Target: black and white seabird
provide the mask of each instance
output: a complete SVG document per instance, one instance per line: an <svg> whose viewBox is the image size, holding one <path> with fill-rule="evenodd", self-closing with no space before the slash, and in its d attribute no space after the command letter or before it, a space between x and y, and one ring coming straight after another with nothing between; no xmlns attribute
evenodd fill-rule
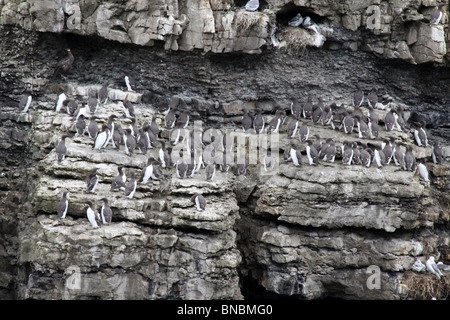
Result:
<svg viewBox="0 0 450 320"><path fill-rule="evenodd" d="M295 116L297 119L302 115L303 109L301 104L298 100L298 98L294 97L291 103L291 114Z"/></svg>
<svg viewBox="0 0 450 320"><path fill-rule="evenodd" d="M170 167L170 156L166 148L165 143L164 141L160 140L159 140L161 147L159 150L158 155L160 162L163 168Z"/></svg>
<svg viewBox="0 0 450 320"><path fill-rule="evenodd" d="M108 82L104 82L102 86L98 92L98 100L102 105L107 103L108 99Z"/></svg>
<svg viewBox="0 0 450 320"><path fill-rule="evenodd" d="M135 173L134 169L130 169L130 178L125 188L125 196L130 199L132 199L136 190L137 184L137 182L135 178Z"/></svg>
<svg viewBox="0 0 450 320"><path fill-rule="evenodd" d="M250 115L246 107L243 108L242 125L243 131L245 132L248 130L252 128L253 124L253 119Z"/></svg>
<svg viewBox="0 0 450 320"><path fill-rule="evenodd" d="M174 128L176 121L176 107L172 107L165 116L164 121L165 128L172 129Z"/></svg>
<svg viewBox="0 0 450 320"><path fill-rule="evenodd" d="M353 106L359 107L363 104L364 100L364 93L359 84L357 84L357 90L353 93L352 102L353 102Z"/></svg>
<svg viewBox="0 0 450 320"><path fill-rule="evenodd" d="M308 96L308 98L307 102L303 105L302 112L304 118L312 118L313 107L312 98L311 96Z"/></svg>
<svg viewBox="0 0 450 320"><path fill-rule="evenodd" d="M395 139L394 137L390 137L390 139L384 139L385 144L382 150L385 155L386 165L389 165L394 153L395 149Z"/></svg>
<svg viewBox="0 0 450 320"><path fill-rule="evenodd" d="M361 153L359 149L358 150L358 145L356 141L353 141L351 145L352 145L353 152L352 163L358 165L362 164L361 163Z"/></svg>
<svg viewBox="0 0 450 320"><path fill-rule="evenodd" d="M416 162L414 153L411 145L407 145L404 157L405 166L405 170L410 171L415 171L416 169Z"/></svg>
<svg viewBox="0 0 450 320"><path fill-rule="evenodd" d="M135 91L136 84L135 79L128 75L125 75L124 78L125 84L127 88L127 91Z"/></svg>
<svg viewBox="0 0 450 320"><path fill-rule="evenodd" d="M316 139L313 143L314 148L316 149L318 153L321 151L322 145L322 141L319 134L315 134L314 136Z"/></svg>
<svg viewBox="0 0 450 320"><path fill-rule="evenodd" d="M370 116L369 115L368 122L369 135L371 139L377 139L379 135L379 128L377 119Z"/></svg>
<svg viewBox="0 0 450 320"><path fill-rule="evenodd" d="M183 149L180 149L179 154L179 158L177 161L176 165L176 169L177 177L181 179L186 178L188 167L187 163L184 161L183 154Z"/></svg>
<svg viewBox="0 0 450 320"><path fill-rule="evenodd" d="M148 137L144 132L143 128L141 128L137 131L139 131L138 138L136 143L137 147L142 154L146 155L149 147L149 141Z"/></svg>
<svg viewBox="0 0 450 320"><path fill-rule="evenodd" d="M344 131L346 134L350 134L353 132L354 124L355 126L355 121L352 115L350 114L346 114L348 115L345 115L342 121L343 127L344 127Z"/></svg>
<svg viewBox="0 0 450 320"><path fill-rule="evenodd" d="M378 168L380 168L386 165L386 158L385 154L382 149L381 146L377 145L374 149L373 152L373 162L375 162Z"/></svg>
<svg viewBox="0 0 450 320"><path fill-rule="evenodd" d="M131 101L127 100L127 98L126 97L124 101L123 99L122 107L123 105L122 109L125 115L125 117L131 119L136 117L134 111L134 107Z"/></svg>
<svg viewBox="0 0 450 320"><path fill-rule="evenodd" d="M374 108L375 108L375 106L378 102L378 97L377 90L378 92L377 88L373 87L371 91L369 93L367 97L368 105Z"/></svg>
<svg viewBox="0 0 450 320"><path fill-rule="evenodd" d="M355 118L356 123L358 128L358 136L360 139L363 138L369 138L370 136L370 131L368 126L366 122L362 119L360 115L356 115Z"/></svg>
<svg viewBox="0 0 450 320"><path fill-rule="evenodd" d="M253 127L255 131L255 133L259 134L263 132L265 124L265 121L263 116L262 115L262 110L258 108L257 110L256 108L256 114L253 121Z"/></svg>
<svg viewBox="0 0 450 320"><path fill-rule="evenodd" d="M342 159L342 163L346 165L351 165L353 158L353 148L350 142L346 141L345 140L343 146Z"/></svg>
<svg viewBox="0 0 450 320"><path fill-rule="evenodd" d="M223 152L222 155L222 159L220 159L218 165L219 165L219 169L223 172L228 172L230 168L230 162L231 164L230 157L230 153L227 152Z"/></svg>
<svg viewBox="0 0 450 320"><path fill-rule="evenodd" d="M95 97L92 96L88 98L87 103L88 108L91 113L95 113L96 112L99 105L99 100Z"/></svg>
<svg viewBox="0 0 450 320"><path fill-rule="evenodd" d="M298 131L299 138L302 143L304 143L308 140L309 136L309 128L306 122L303 122Z"/></svg>
<svg viewBox="0 0 450 320"><path fill-rule="evenodd" d="M66 99L65 101L64 99L63 105L67 106L66 107L66 110L67 114L72 115L74 115L77 109L78 109L78 105L76 101L73 99Z"/></svg>
<svg viewBox="0 0 450 320"><path fill-rule="evenodd" d="M64 74L68 72L68 71L71 67L74 61L74 57L71 51L72 50L68 48L66 49L67 55L67 56L62 59L57 63L54 73L54 75Z"/></svg>
<svg viewBox="0 0 450 320"><path fill-rule="evenodd" d="M82 115L86 118L87 117L89 117L90 111L89 107L87 106L85 102L82 102L80 107L79 105L76 110L73 114L74 114L73 120L77 121L76 120L80 117L78 116Z"/></svg>
<svg viewBox="0 0 450 320"><path fill-rule="evenodd" d="M156 160L153 163L153 171L151 177L151 179L156 180L160 180L164 178L164 175L158 164L160 163Z"/></svg>
<svg viewBox="0 0 450 320"><path fill-rule="evenodd" d="M110 135L110 130L106 124L104 124L103 123L101 132L97 134L97 136L95 139L93 149L95 149L99 150L105 147L108 140L108 138Z"/></svg>
<svg viewBox="0 0 450 320"><path fill-rule="evenodd" d="M59 94L58 97L56 104L56 112L61 112L61 108L63 107L63 103L67 100L67 97L65 93L63 92Z"/></svg>
<svg viewBox="0 0 450 320"><path fill-rule="evenodd" d="M247 160L246 160L245 156L243 156L239 158L237 164L236 163L237 170L237 174L240 175L246 175L247 170L248 166Z"/></svg>
<svg viewBox="0 0 450 320"><path fill-rule="evenodd" d="M417 163L417 169L421 178L425 181L423 182L430 182L429 178L429 174L426 166L425 165L424 159L421 159L421 161Z"/></svg>
<svg viewBox="0 0 450 320"><path fill-rule="evenodd" d="M258 9L259 5L259 0L249 0L246 4L245 6L245 10L248 11L256 11Z"/></svg>
<svg viewBox="0 0 450 320"><path fill-rule="evenodd" d="M97 175L98 168L94 168L89 175L86 180L86 188L87 192L92 193L94 193L98 184L99 180L99 179Z"/></svg>
<svg viewBox="0 0 450 320"><path fill-rule="evenodd" d="M394 162L396 166L401 166L399 167L405 170L404 154L400 147L400 143L396 143L396 144L393 156Z"/></svg>
<svg viewBox="0 0 450 320"><path fill-rule="evenodd" d="M319 123L321 120L321 118L324 106L321 96L317 99L319 100L318 104L314 105L313 108L312 117L313 123Z"/></svg>
<svg viewBox="0 0 450 320"><path fill-rule="evenodd" d="M126 180L126 176L125 174L122 166L118 166L118 173L117 175L112 182L110 191L116 192L121 190L125 190L126 184L125 185Z"/></svg>
<svg viewBox="0 0 450 320"><path fill-rule="evenodd" d="M323 126L326 126L331 125L333 119L332 108L332 107L336 107L336 104L334 103L330 106L328 105L324 107L324 108L321 115L320 122Z"/></svg>
<svg viewBox="0 0 450 320"><path fill-rule="evenodd" d="M125 130L124 128L123 138L125 149L125 154L129 155L129 156L133 154L137 144L136 139L131 133L131 129L127 128Z"/></svg>
<svg viewBox="0 0 450 320"><path fill-rule="evenodd" d="M87 128L88 134L91 139L95 140L97 136L99 131L98 129L98 125L95 119L98 117L94 116L91 116L90 119L90 121Z"/></svg>
<svg viewBox="0 0 450 320"><path fill-rule="evenodd" d="M205 173L207 182L208 181L213 181L214 177L215 177L216 169L216 165L214 161L210 161L212 162L208 162L205 168Z"/></svg>
<svg viewBox="0 0 450 320"><path fill-rule="evenodd" d="M325 161L326 162L334 163L335 158L336 154L336 147L334 142L332 138L327 138L326 142L322 147L321 151L319 153L319 159L321 159Z"/></svg>
<svg viewBox="0 0 450 320"><path fill-rule="evenodd" d="M442 18L443 14L443 9L446 4L445 2L440 4L439 4L438 8L431 13L430 18L430 24L437 25L439 24Z"/></svg>
<svg viewBox="0 0 450 320"><path fill-rule="evenodd" d="M195 204L197 211L204 211L206 207L206 201L204 197L199 193L195 193L191 198L191 202L192 202Z"/></svg>
<svg viewBox="0 0 450 320"><path fill-rule="evenodd" d="M88 207L86 213L87 213L87 217L89 221L94 229L99 228L99 223L98 225L99 219L96 209L95 209L93 204L91 201L87 201L84 203L88 205Z"/></svg>
<svg viewBox="0 0 450 320"><path fill-rule="evenodd" d="M31 104L33 99L31 94L28 92L20 99L19 104L19 109L22 110L20 111L25 113L29 111L28 110Z"/></svg>
<svg viewBox="0 0 450 320"><path fill-rule="evenodd" d="M298 123L297 116L293 115L291 116L291 120L288 125L287 130L287 136L290 138L294 138L297 132L298 127Z"/></svg>
<svg viewBox="0 0 450 320"><path fill-rule="evenodd" d="M419 123L416 123L416 129L414 130L414 134L415 140L418 146L428 146L428 139L427 134L425 130L426 123L427 122L423 121Z"/></svg>
<svg viewBox="0 0 450 320"><path fill-rule="evenodd" d="M275 115L268 124L268 129L270 132L277 133L282 123L281 110L277 110Z"/></svg>
<svg viewBox="0 0 450 320"><path fill-rule="evenodd" d="M56 154L56 158L58 162L60 162L64 160L66 155L67 149L66 145L65 144L65 139L69 136L65 134L63 134L60 141L55 149Z"/></svg>
<svg viewBox="0 0 450 320"><path fill-rule="evenodd" d="M175 122L175 126L185 129L189 124L189 120L190 118L189 114L187 110L183 110L179 115Z"/></svg>
<svg viewBox="0 0 450 320"><path fill-rule="evenodd" d="M317 165L318 163L318 152L316 148L314 146L312 141L311 140L307 140L306 151L307 157L310 165Z"/></svg>
<svg viewBox="0 0 450 320"><path fill-rule="evenodd" d="M118 117L114 114L111 114L108 119L107 128L108 126L109 132L109 133L105 143L103 147L104 149L112 139L112 138L114 134L115 128L115 124L113 120ZM113 141L113 145L114 147L114 143Z"/></svg>
<svg viewBox="0 0 450 320"><path fill-rule="evenodd" d="M371 161L371 151L373 150L365 148L367 149L362 149L360 152L360 160L362 166L366 167L370 167Z"/></svg>
<svg viewBox="0 0 450 320"><path fill-rule="evenodd" d="M68 191L64 191L62 197L59 202L57 206L57 217L63 219L65 218L68 210L68 202L67 197Z"/></svg>
<svg viewBox="0 0 450 320"><path fill-rule="evenodd" d="M266 154L263 159L263 163L265 172L268 172L273 170L275 166L275 160L272 156L271 151L270 149L267 149Z"/></svg>
<svg viewBox="0 0 450 320"><path fill-rule="evenodd" d="M124 132L120 124L118 122L116 125L115 123L115 128L114 132L112 136L112 140L113 144L118 151L120 149L120 145L123 145L123 138Z"/></svg>
<svg viewBox="0 0 450 320"><path fill-rule="evenodd" d="M444 162L445 158L442 150L437 141L433 141L435 142L432 142L432 161L436 164L441 164Z"/></svg>
<svg viewBox="0 0 450 320"><path fill-rule="evenodd" d="M395 123L395 119L394 112L395 111L391 110L387 113L386 113L384 121L385 123L385 127L386 131L391 131L394 129Z"/></svg>
<svg viewBox="0 0 450 320"><path fill-rule="evenodd" d="M160 129L157 123L156 122L156 116L154 115L151 122L150 127L151 132L152 132L155 137L158 137L160 132Z"/></svg>
<svg viewBox="0 0 450 320"><path fill-rule="evenodd" d="M76 121L76 127L77 135L84 135L86 131L86 122L83 114L81 114Z"/></svg>
<svg viewBox="0 0 450 320"><path fill-rule="evenodd" d="M107 198L103 198L99 200L101 200L104 202L103 207L102 205L100 213L101 215L102 223L105 224L111 223L112 219L113 212L109 205L109 202Z"/></svg>
<svg viewBox="0 0 450 320"><path fill-rule="evenodd" d="M290 158L295 166L301 166L302 164L302 158L301 153L298 146L295 142L291 142L290 151Z"/></svg>

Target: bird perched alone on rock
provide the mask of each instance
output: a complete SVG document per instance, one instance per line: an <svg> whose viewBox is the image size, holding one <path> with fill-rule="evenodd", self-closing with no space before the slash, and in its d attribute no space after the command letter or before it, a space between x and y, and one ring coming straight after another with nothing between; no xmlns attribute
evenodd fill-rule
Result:
<svg viewBox="0 0 450 320"><path fill-rule="evenodd" d="M19 103L19 108L21 111L22 112L26 113L28 110L32 102L32 96L27 90L25 94L20 100Z"/></svg>
<svg viewBox="0 0 450 320"><path fill-rule="evenodd" d="M135 178L135 173L134 169L130 169L130 179L125 188L125 196L130 199L132 199L136 190L137 184L137 182Z"/></svg>
<svg viewBox="0 0 450 320"><path fill-rule="evenodd" d="M135 91L136 82L135 81L131 76L126 75L124 78L125 84L127 88L127 91Z"/></svg>
<svg viewBox="0 0 450 320"><path fill-rule="evenodd" d="M87 192L92 193L94 193L98 184L99 180L97 173L98 168L94 168L89 175L86 180L86 188Z"/></svg>
<svg viewBox="0 0 450 320"><path fill-rule="evenodd" d="M441 20L443 15L444 7L447 4L445 3L441 3L438 7L438 8L434 10L431 14L430 19L430 24L437 25L439 24Z"/></svg>
<svg viewBox="0 0 450 320"><path fill-rule="evenodd" d="M195 204L197 211L204 211L206 207L206 199L199 193L195 193L191 198L191 202L192 202Z"/></svg>
<svg viewBox="0 0 450 320"><path fill-rule="evenodd" d="M435 164L442 164L444 161L445 160L442 149L440 147L437 141L436 141L432 143L432 159Z"/></svg>
<svg viewBox="0 0 450 320"><path fill-rule="evenodd" d="M430 182L429 178L429 174L427 168L424 163L424 162L423 158L417 165L417 169L421 178L425 181L423 182Z"/></svg>
<svg viewBox="0 0 450 320"><path fill-rule="evenodd" d="M126 185L125 184L126 180L126 176L123 170L123 168L124 167L120 166L118 168L118 173L116 177L114 179L111 184L111 188L110 190L114 192L121 190L125 190Z"/></svg>
<svg viewBox="0 0 450 320"><path fill-rule="evenodd" d="M65 218L68 210L68 202L67 197L68 191L64 191L62 197L59 202L57 206L57 217L63 219Z"/></svg>
<svg viewBox="0 0 450 320"><path fill-rule="evenodd" d="M108 82L104 82L102 86L98 92L97 98L98 96L98 101L102 104L106 104L108 100Z"/></svg>
<svg viewBox="0 0 450 320"><path fill-rule="evenodd" d="M60 162L64 160L66 155L67 149L66 145L65 144L65 139L69 136L65 134L64 133L61 137L61 139L57 146L55 150L56 154L57 161Z"/></svg>
<svg viewBox="0 0 450 320"><path fill-rule="evenodd" d="M72 50L68 48L66 49L67 55L67 56L62 59L57 63L54 73L54 75L63 74L67 73L68 71L71 67L74 61L74 57L71 51Z"/></svg>
<svg viewBox="0 0 450 320"><path fill-rule="evenodd" d="M357 90L353 93L352 102L353 102L353 106L359 107L363 104L364 100L364 93L359 84L357 84Z"/></svg>
<svg viewBox="0 0 450 320"><path fill-rule="evenodd" d="M245 10L248 11L256 11L259 7L259 0L250 0L246 3L245 8Z"/></svg>

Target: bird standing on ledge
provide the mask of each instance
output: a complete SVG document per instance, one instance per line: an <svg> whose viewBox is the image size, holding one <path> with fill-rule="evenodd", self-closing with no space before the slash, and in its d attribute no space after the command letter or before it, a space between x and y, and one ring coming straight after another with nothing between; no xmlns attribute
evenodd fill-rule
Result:
<svg viewBox="0 0 450 320"><path fill-rule="evenodd" d="M56 67L54 74L55 76L59 74L67 73L68 71L71 67L74 61L74 57L70 49L66 49L66 50L68 54L66 57L59 61Z"/></svg>

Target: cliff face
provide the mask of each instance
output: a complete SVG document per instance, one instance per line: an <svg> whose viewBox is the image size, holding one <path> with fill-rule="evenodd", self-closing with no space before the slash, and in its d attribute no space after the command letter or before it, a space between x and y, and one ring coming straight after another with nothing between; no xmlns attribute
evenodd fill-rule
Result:
<svg viewBox="0 0 450 320"><path fill-rule="evenodd" d="M62 88L70 98L85 102L90 91L97 92L103 82L108 80L110 101L96 111L100 127L113 112L120 117L115 121L128 128L131 122L123 117L122 104L127 94L134 104L139 127L155 118L162 129L165 117L158 110L161 102L181 98L189 105L191 120L201 120L203 127L239 129L243 107L260 107L267 122L274 118L276 106L289 112L293 96L306 103L307 95L321 97L326 105L343 103L351 110L351 97L358 83L366 92L377 86L379 97L388 108L376 110L382 122L391 105L402 106L408 116L415 111L424 114L431 139L439 141L447 158L450 153L448 124L450 103L446 49L447 23L431 27L425 20L435 2L359 2L360 6L345 2L266 1L257 13L242 12L243 2L193 1L83 1L1 1L0 54L1 151L0 290L1 298L66 299L239 299L244 297L276 295L310 299L327 297L374 299L398 299L408 294L401 280L417 259L424 262L430 254L449 264L448 233L448 162L438 165L431 163L431 147L416 147L412 130L387 132L382 127L380 135L411 145L417 159L426 159L431 182L425 184L416 173L401 170L393 164L384 168L342 165L340 147L346 139L369 143L375 141L309 122L311 133L333 138L338 148L337 162L309 166L303 142L286 136L287 119L277 138L279 166L273 174L266 174L259 164L250 166L246 176L238 176L235 170L217 173L213 182L206 181L203 168L190 179L177 179L174 168L164 170L166 179L139 184L133 200L109 189L120 165L139 174L151 153L157 158L157 148L127 156L122 149L92 150L93 142L87 135L67 138L67 159L56 163L54 150L62 133L76 133L72 114L54 112L57 96ZM93 230L86 217L86 199L100 206L102 197L107 197L113 210L113 223ZM298 12L314 17L326 40L303 33L293 40L286 21ZM51 76L66 47L70 47L76 59L65 79ZM293 139L297 141L304 156L301 168L283 161L283 153ZM95 166L101 179L95 194L85 193L85 178ZM16 105L25 88L32 89L33 103L29 113L21 113ZM56 218L56 207L64 189L69 191L69 210L65 220ZM197 212L189 198L199 191L208 200L205 212ZM371 267L379 271L381 289L368 286ZM135 92L128 92L122 77L127 73L137 80ZM367 19L379 11L374 28ZM164 129L163 138L168 139L169 130ZM159 95L163 100L147 99Z"/></svg>

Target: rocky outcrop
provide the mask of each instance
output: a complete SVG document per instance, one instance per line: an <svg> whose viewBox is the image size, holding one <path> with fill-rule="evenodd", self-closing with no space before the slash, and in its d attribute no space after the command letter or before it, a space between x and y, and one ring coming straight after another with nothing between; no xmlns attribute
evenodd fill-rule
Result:
<svg viewBox="0 0 450 320"><path fill-rule="evenodd" d="M97 35L105 39L146 46L152 46L159 41L164 42L165 50L188 50L199 49L205 52L224 53L231 52L260 53L268 46L275 48L315 46L320 47L327 41L333 47L355 50L366 50L390 59L400 59L413 63L436 62L446 64L448 21L445 15L440 25L432 25L428 23L431 12L436 8L438 1L405 1L388 3L383 1L360 1L356 4L352 1L272 1L262 2L258 11L249 13L243 9L245 1L206 1L192 0L183 2L173 0L149 1L133 0L123 2L111 1L37 1L31 0L25 1L5 0L0 5L2 24L13 24L29 30L60 33L67 32L84 35ZM292 28L286 23L298 13L310 16L318 26L318 31L307 31L301 28Z"/></svg>
<svg viewBox="0 0 450 320"><path fill-rule="evenodd" d="M62 163L56 162L54 149L62 132L75 133L73 116L54 112L56 98L61 89L78 101L86 101L90 90L96 92L105 80L109 81L111 102L97 110L99 124L104 124L111 113L116 113L123 127L129 127L130 120L123 118L122 102L126 95L133 101L140 125L156 116L158 124L163 126L163 116L158 110L159 103L182 97L188 105L193 119L202 121L205 127L236 128L239 133L243 105L251 110L260 106L267 122L272 119L277 106L289 112L291 98L297 95L304 103L309 93L313 98L322 97L325 104L343 104L351 111L351 96L357 82L367 92L374 86L378 88L382 109L376 110L381 120L392 106L402 106L407 116L417 111L425 116L431 139L440 142L448 160L448 94L445 68L411 65L376 58L369 53L325 47L320 50L306 48L301 57L285 50L263 50L261 55L234 54L230 55L200 54L195 51L167 52L163 45L136 46L66 33L43 33L2 25L0 38L1 52L0 104L2 108L0 130L1 189L0 292L2 298L36 299L238 299L253 296L253 288L246 287L249 279L258 285L259 295L270 294L306 299L333 297L348 299L399 299L405 297L403 277L417 260L424 262L430 254L449 264L448 209L448 162L437 166L430 161L431 147L413 147L417 159L425 159L431 182L425 184L416 173L404 171L393 165L381 168L342 165L339 148L346 139L379 144L379 140L361 139L318 124L311 124L311 133L334 138L339 149L335 164L321 162L316 166L307 165L304 143L300 143L304 164L298 168L283 162L283 152L291 140L286 135L287 122L282 126L279 137L279 168L272 174L266 174L259 163L250 166L246 176L237 176L233 169L227 173L218 172L214 182L205 181L203 168L190 179L177 179L173 169L164 170L167 180L139 184L133 200L126 198L122 192L110 192L110 184L120 164L139 173L149 156L136 151L132 157L110 147L103 153L92 149L92 141L86 135L67 138L68 156ZM93 200L98 207L104 195L109 199L113 212L113 222L94 230L87 220L84 201ZM63 78L53 78L54 65L68 45L75 55L74 68ZM93 167L99 167L100 184L95 194L85 193L85 179ZM25 87L32 89L34 101L29 113L21 113L16 104ZM70 206L66 219L57 219L55 210L62 191L68 189ZM206 212L197 212L189 199L195 192L203 192L208 203ZM386 133L382 128L381 137L392 135L404 143L414 145L412 131ZM123 73L132 74L137 81L136 92L125 92ZM379 276L380 288L370 283L371 275ZM164 130L163 138L167 139L169 130ZM147 152L155 156L156 148Z"/></svg>

